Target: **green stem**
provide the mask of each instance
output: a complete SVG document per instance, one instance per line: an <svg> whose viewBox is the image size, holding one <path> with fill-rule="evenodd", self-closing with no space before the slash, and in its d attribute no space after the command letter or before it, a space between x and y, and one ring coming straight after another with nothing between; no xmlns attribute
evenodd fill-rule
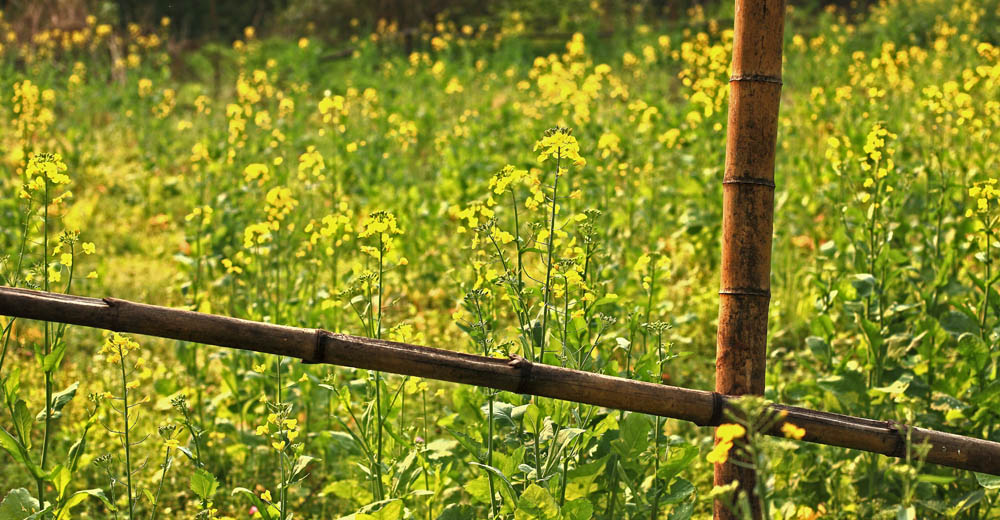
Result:
<svg viewBox="0 0 1000 520"><path fill-rule="evenodd" d="M48 369L44 373L45 397L45 413L44 430L40 466L44 473L47 464L51 427L52 374ZM49 268L48 245L48 228L49 218L48 214L49 188L48 178L44 177L43 212L43 286L45 291L49 292ZM44 330L44 353L46 358L51 350L49 322L45 322L43 326ZM39 494L38 499L40 504L44 504L44 485L39 481L38 486Z"/></svg>
<svg viewBox="0 0 1000 520"><path fill-rule="evenodd" d="M550 282L551 282L552 263L555 235L555 226L557 203L557 195L560 165L560 152L557 150L556 167L551 205L551 214L549 220L549 232L547 248L546 275L544 286L543 317L541 329L540 352L538 361L544 363L544 356L547 339L547 327L549 312L549 303L551 292Z"/></svg>
<svg viewBox="0 0 1000 520"><path fill-rule="evenodd" d="M124 353L119 346L119 357L122 382L123 396L123 415L124 425L123 429L126 464L127 499L129 510L129 519L134 518L134 507L132 489L132 472L131 468L129 431L130 431L128 411L129 411L127 379L124 358Z"/></svg>

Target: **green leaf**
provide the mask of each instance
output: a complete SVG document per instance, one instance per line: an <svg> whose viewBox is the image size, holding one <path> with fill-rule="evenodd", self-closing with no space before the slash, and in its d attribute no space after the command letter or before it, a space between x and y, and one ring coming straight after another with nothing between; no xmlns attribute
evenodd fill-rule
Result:
<svg viewBox="0 0 1000 520"><path fill-rule="evenodd" d="M103 490L99 489L90 489L79 491L70 496L57 516L57 520L67 520L71 518L70 511L77 505L81 503L89 497L93 497L100 500L111 510L115 509L106 496Z"/></svg>
<svg viewBox="0 0 1000 520"><path fill-rule="evenodd" d="M671 485L668 493L661 499L664 504L671 504L680 503L695 493L695 488L692 483L684 479L679 479Z"/></svg>
<svg viewBox="0 0 1000 520"><path fill-rule="evenodd" d="M917 518L915 509L913 505L906 507L901 505L897 507L896 520L914 520Z"/></svg>
<svg viewBox="0 0 1000 520"><path fill-rule="evenodd" d="M515 513L515 520L550 520L557 519L559 515L559 509L553 497L543 488L533 483L522 493L518 501Z"/></svg>
<svg viewBox="0 0 1000 520"><path fill-rule="evenodd" d="M4 429L0 427L0 446L16 461L25 466L36 480L44 478L42 470L32 461L29 454L19 441L12 436Z"/></svg>
<svg viewBox="0 0 1000 520"><path fill-rule="evenodd" d="M584 498L579 498L565 503L561 511L561 516L562 520L588 520L593 517L594 509L593 504L588 500Z"/></svg>
<svg viewBox="0 0 1000 520"><path fill-rule="evenodd" d="M816 357L821 360L827 360L830 356L830 348L827 342L823 338L816 336L808 336L805 340L807 346Z"/></svg>
<svg viewBox="0 0 1000 520"><path fill-rule="evenodd" d="M401 520L403 517L404 509L402 500L397 499L390 501L375 513L369 513L374 520Z"/></svg>
<svg viewBox="0 0 1000 520"><path fill-rule="evenodd" d="M648 445L648 434L651 427L651 422L647 415L636 413L629 413L620 424L620 434L619 439L612 444L613 449L625 460L631 459L633 455L638 454L644 451Z"/></svg>
<svg viewBox="0 0 1000 520"><path fill-rule="evenodd" d="M992 475L981 473L976 472L975 474L977 481L983 488L988 489L996 489L1000 488L1000 476Z"/></svg>
<svg viewBox="0 0 1000 520"><path fill-rule="evenodd" d="M35 421L27 407L27 405L23 399L18 399L14 406L13 418L18 431L20 432L20 437L23 438L26 444L25 449L30 450L32 446L31 443L31 431Z"/></svg>
<svg viewBox="0 0 1000 520"><path fill-rule="evenodd" d="M43 371L51 373L56 371L63 360L67 347L67 343L61 341L52 347L54 348L49 353L42 358L42 365Z"/></svg>
<svg viewBox="0 0 1000 520"><path fill-rule="evenodd" d="M979 334L979 325L975 319L964 313L954 310L950 310L941 317L940 322L943 329L957 338L964 333Z"/></svg>
<svg viewBox="0 0 1000 520"><path fill-rule="evenodd" d="M542 426L541 416L541 412L537 405L533 404L534 403L528 405L524 412L523 419L524 429L533 434L537 434L540 430Z"/></svg>
<svg viewBox="0 0 1000 520"><path fill-rule="evenodd" d="M54 486L57 492L57 497L61 500L65 495L65 491L71 479L71 473L68 468L60 464L54 467L49 473L47 478Z"/></svg>
<svg viewBox="0 0 1000 520"><path fill-rule="evenodd" d="M291 475L289 478L289 482L296 482L306 477L305 471L311 462L318 460L317 458L305 455L301 455L297 459L292 469Z"/></svg>
<svg viewBox="0 0 1000 520"><path fill-rule="evenodd" d="M77 382L66 389L53 395L51 403L51 419L56 419L60 417L62 408L75 396L79 383ZM44 408L35 415L35 421L40 422L45 420L46 409Z"/></svg>
<svg viewBox="0 0 1000 520"><path fill-rule="evenodd" d="M237 487L231 492L231 496L234 496L238 494L242 494L246 495L250 498L253 505L257 507L259 512L263 516L263 520L272 520L271 516L267 510L267 506L255 493L248 489L241 487Z"/></svg>
<svg viewBox="0 0 1000 520"><path fill-rule="evenodd" d="M872 294L876 281L872 275L868 273L860 273L854 275L850 280L851 285L853 286L856 292L856 299L863 299Z"/></svg>
<svg viewBox="0 0 1000 520"><path fill-rule="evenodd" d="M74 382L74 383L62 391L57 393L52 396L52 419L55 419L61 416L61 410L72 400L76 393L79 386L79 382Z"/></svg>
<svg viewBox="0 0 1000 520"><path fill-rule="evenodd" d="M216 478L209 472L202 468L198 468L191 476L190 481L190 489L205 502L209 501L216 491L219 484Z"/></svg>
<svg viewBox="0 0 1000 520"><path fill-rule="evenodd" d="M490 502L490 490L488 476L484 474L467 481L463 486L463 490L475 501L480 503L489 504Z"/></svg>
<svg viewBox="0 0 1000 520"><path fill-rule="evenodd" d="M476 517L476 510L468 505L460 504L448 504L437 518L437 520L466 520Z"/></svg>
<svg viewBox="0 0 1000 520"><path fill-rule="evenodd" d="M673 509L668 517L668 520L689 520L692 516L694 512L694 505L691 501L678 506Z"/></svg>
<svg viewBox="0 0 1000 520"><path fill-rule="evenodd" d="M23 520L39 510L39 503L26 489L21 488L11 490L0 504L0 520Z"/></svg>
<svg viewBox="0 0 1000 520"><path fill-rule="evenodd" d="M509 502L513 503L516 495L513 486L508 478L498 469L492 466L472 462L471 465L479 467L496 476L494 483L500 483L499 490L502 496Z"/></svg>
<svg viewBox="0 0 1000 520"><path fill-rule="evenodd" d="M20 386L20 368L15 366L6 377L2 379L4 394L9 404L10 403L16 402Z"/></svg>

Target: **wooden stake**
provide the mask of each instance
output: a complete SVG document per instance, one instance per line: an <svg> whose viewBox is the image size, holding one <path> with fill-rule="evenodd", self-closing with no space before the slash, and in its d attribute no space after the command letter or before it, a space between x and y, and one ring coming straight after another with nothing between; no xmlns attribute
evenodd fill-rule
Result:
<svg viewBox="0 0 1000 520"><path fill-rule="evenodd" d="M725 395L763 394L764 388L773 216L775 147L781 86L782 49L785 0L736 0L732 67L723 196L723 233L716 377L716 391ZM752 493L756 477L754 470L729 463L715 465L715 485L726 485L738 479L741 491L750 495L754 519L762 518L759 503ZM720 520L737 519L718 499L715 504L715 519Z"/></svg>
<svg viewBox="0 0 1000 520"><path fill-rule="evenodd" d="M102 328L299 358L306 362L338 365L468 384L690 421L700 426L716 426L724 422L731 399L721 394L624 379L530 362L522 358L498 359L427 347L333 333L319 329L297 328L131 302L112 298L99 299L5 287L0 287L0 315ZM806 430L803 440L902 458L906 456L907 434L911 445L930 444L926 462L1000 476L1000 443L881 421L773 404L770 412L786 414L766 434L782 437L781 427L786 421Z"/></svg>

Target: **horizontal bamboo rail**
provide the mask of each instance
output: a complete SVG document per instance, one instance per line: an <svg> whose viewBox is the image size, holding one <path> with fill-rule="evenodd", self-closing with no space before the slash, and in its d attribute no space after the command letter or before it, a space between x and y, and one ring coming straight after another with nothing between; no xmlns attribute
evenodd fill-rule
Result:
<svg viewBox="0 0 1000 520"><path fill-rule="evenodd" d="M284 326L108 298L98 299L0 286L0 315L93 327L299 358L304 362L332 364L473 385L685 420L701 426L716 426L725 421L725 409L732 398L716 393L625 379L530 362L522 358L499 359L427 347L333 333L324 330ZM931 446L926 462L1000 476L1000 443L910 426L783 405L771 405L771 410L788 414L766 434L782 437L779 425L788 421L806 430L805 441L871 452L896 457L906 457L907 433L913 445L927 443Z"/></svg>

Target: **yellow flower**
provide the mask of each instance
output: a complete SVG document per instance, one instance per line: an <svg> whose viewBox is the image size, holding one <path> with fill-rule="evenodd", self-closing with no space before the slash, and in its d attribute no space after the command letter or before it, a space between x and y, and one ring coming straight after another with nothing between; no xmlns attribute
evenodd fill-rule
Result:
<svg viewBox="0 0 1000 520"><path fill-rule="evenodd" d="M246 182L251 182L258 179L258 184L263 185L269 178L269 170L266 164L258 163L252 163L245 167L244 172L244 178Z"/></svg>
<svg viewBox="0 0 1000 520"><path fill-rule="evenodd" d="M270 490L265 490L260 496L261 499L268 503L272 502L272 497L269 491Z"/></svg>
<svg viewBox="0 0 1000 520"><path fill-rule="evenodd" d="M571 130L563 127L556 127L545 132L543 138L536 143L534 150L541 150L538 156L538 161L543 162L552 156L558 159L568 159L578 166L584 166L587 162L579 154L579 145L576 140L571 134Z"/></svg>
<svg viewBox="0 0 1000 520"><path fill-rule="evenodd" d="M804 436L806 432L804 428L801 428L791 423L787 422L782 425L781 430L785 437L792 438L797 440L801 440Z"/></svg>
<svg viewBox="0 0 1000 520"><path fill-rule="evenodd" d="M747 430L741 425L737 424L727 423L719 426L716 431L716 438L725 442L731 441L734 439L743 437Z"/></svg>
<svg viewBox="0 0 1000 520"><path fill-rule="evenodd" d="M152 87L152 81L147 78L141 78L138 83L138 94L140 97L144 97L150 94Z"/></svg>
<svg viewBox="0 0 1000 520"><path fill-rule="evenodd" d="M276 441L272 443L272 445L275 449L279 451L283 451L286 447L286 443L283 441Z"/></svg>
<svg viewBox="0 0 1000 520"><path fill-rule="evenodd" d="M62 172L66 171L67 167L63 162L60 154L46 153L36 153L31 158L27 167L26 173L29 178L33 178L37 176L46 178L55 184L69 184L70 178Z"/></svg>
<svg viewBox="0 0 1000 520"><path fill-rule="evenodd" d="M81 244L82 250L84 254L94 254L96 251L96 245L92 242L85 242Z"/></svg>
<svg viewBox="0 0 1000 520"><path fill-rule="evenodd" d="M261 425L256 428L256 434L260 436L263 436L268 434L268 427L266 424L262 425Z"/></svg>
<svg viewBox="0 0 1000 520"><path fill-rule="evenodd" d="M706 457L707 461L714 464L720 464L724 463L728 460L728 456L733 444L731 441L717 443Z"/></svg>

